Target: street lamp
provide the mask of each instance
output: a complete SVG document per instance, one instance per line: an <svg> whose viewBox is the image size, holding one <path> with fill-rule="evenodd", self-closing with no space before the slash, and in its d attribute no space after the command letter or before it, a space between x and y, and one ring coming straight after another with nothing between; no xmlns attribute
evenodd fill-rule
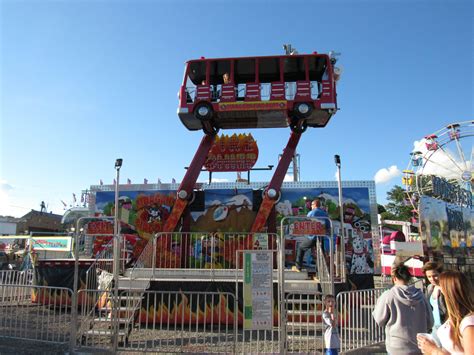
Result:
<svg viewBox="0 0 474 355"><path fill-rule="evenodd" d="M341 173L341 160L339 155L334 155L334 159L337 169L338 192L339 199L340 221L340 234L341 242L340 240L341 249L340 254L341 252L341 259L343 262L342 272L342 276L345 277L345 239L344 217L343 206L342 186Z"/></svg>
<svg viewBox="0 0 474 355"><path fill-rule="evenodd" d="M121 170L123 159L116 159L115 164L116 173L115 186L115 197L114 220L114 228L113 251L113 274L114 286L113 319L117 322L118 316L118 286L119 278L120 256L120 246L121 246L119 229L120 223L118 218L119 202L118 204L119 196L119 186L120 168ZM118 325L115 321L114 326L114 333L113 342L114 350L118 349L117 348L118 342Z"/></svg>

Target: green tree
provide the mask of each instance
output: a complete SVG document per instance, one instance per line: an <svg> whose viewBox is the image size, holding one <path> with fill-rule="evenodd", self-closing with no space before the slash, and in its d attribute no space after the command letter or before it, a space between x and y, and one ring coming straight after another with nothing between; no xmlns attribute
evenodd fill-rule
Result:
<svg viewBox="0 0 474 355"><path fill-rule="evenodd" d="M412 214L411 212L413 208L407 200L407 196L405 191L400 185L395 185L391 190L387 192L387 200L389 201L385 206L386 211L381 213L382 219L395 220L406 221L410 221Z"/></svg>

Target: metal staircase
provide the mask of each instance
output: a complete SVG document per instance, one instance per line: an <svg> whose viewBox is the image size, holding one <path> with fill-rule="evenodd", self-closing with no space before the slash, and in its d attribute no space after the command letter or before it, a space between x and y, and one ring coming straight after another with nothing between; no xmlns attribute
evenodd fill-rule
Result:
<svg viewBox="0 0 474 355"><path fill-rule="evenodd" d="M136 279L133 272L128 272L129 277L121 276L118 281L118 292L115 296L112 270L113 248L111 242L99 255L96 260L89 268L86 275L86 304L82 306L82 320L77 335L82 346L101 347L111 348L117 340L118 344L126 344L138 318L145 291L149 288L150 279ZM118 334L115 340L114 334Z"/></svg>
<svg viewBox="0 0 474 355"><path fill-rule="evenodd" d="M81 343L86 346L89 345L108 345L113 344L115 331L118 337L118 343L127 344L131 332L133 331L135 323L138 319L143 297L146 290L149 286L149 280L134 280L127 278L120 278L118 288L119 290L118 297L115 297L113 291L108 291L99 296L99 301L97 306L90 315L87 322L87 329L83 329L81 336Z"/></svg>

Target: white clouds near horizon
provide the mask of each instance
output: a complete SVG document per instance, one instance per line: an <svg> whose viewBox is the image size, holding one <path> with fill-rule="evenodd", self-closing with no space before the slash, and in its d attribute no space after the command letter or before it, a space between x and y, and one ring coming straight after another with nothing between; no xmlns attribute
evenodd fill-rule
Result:
<svg viewBox="0 0 474 355"><path fill-rule="evenodd" d="M375 183L377 184L381 184L386 183L395 178L401 175L401 172L396 165L393 165L388 168L383 168L377 171L374 177Z"/></svg>

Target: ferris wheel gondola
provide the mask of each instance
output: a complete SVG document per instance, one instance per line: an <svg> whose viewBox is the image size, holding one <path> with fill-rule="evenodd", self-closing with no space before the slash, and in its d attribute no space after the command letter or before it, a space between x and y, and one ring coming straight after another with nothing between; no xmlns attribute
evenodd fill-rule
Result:
<svg viewBox="0 0 474 355"><path fill-rule="evenodd" d="M474 178L473 169L474 151L473 146L474 126L474 121L463 121L461 122L453 123L431 134L425 136L419 141L415 142L414 150L410 154L410 158L407 169L403 171L403 176L402 181L406 188L406 191L415 210L418 210L419 197L430 192L432 188L429 176L435 176L443 178L447 181L460 187L461 188L470 192L472 197Z"/></svg>

